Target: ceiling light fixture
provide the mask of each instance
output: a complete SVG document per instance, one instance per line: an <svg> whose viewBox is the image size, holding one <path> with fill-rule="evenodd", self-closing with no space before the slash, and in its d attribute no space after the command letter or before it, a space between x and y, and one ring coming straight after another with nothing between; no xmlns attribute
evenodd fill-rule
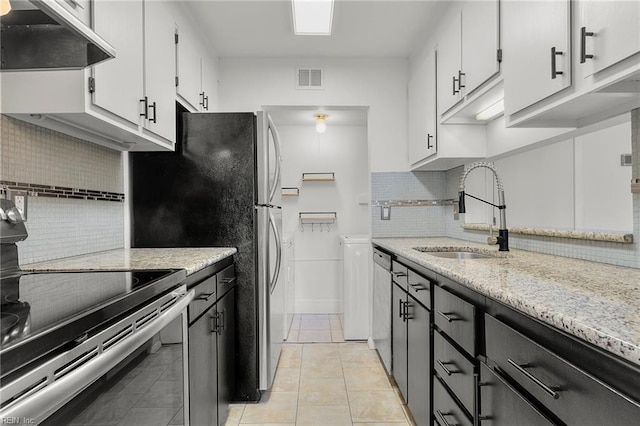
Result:
<svg viewBox="0 0 640 426"><path fill-rule="evenodd" d="M334 0L292 0L293 23L294 35L331 35L332 26L333 8Z"/></svg>
<svg viewBox="0 0 640 426"><path fill-rule="evenodd" d="M504 112L504 100L502 99L477 114L475 118L479 121L487 121L492 119L500 114Z"/></svg>
<svg viewBox="0 0 640 426"><path fill-rule="evenodd" d="M324 133L326 130L326 122L325 122L328 116L329 115L323 114L315 114L314 116L316 123L316 132L319 133Z"/></svg>
<svg viewBox="0 0 640 426"><path fill-rule="evenodd" d="M1 0L0 3L0 16L3 16L7 14L11 11L11 5L9 0Z"/></svg>

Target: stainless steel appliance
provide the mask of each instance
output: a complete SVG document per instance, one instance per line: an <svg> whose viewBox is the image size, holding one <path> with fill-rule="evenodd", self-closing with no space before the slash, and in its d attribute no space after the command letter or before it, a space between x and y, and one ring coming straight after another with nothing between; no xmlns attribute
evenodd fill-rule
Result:
<svg viewBox="0 0 640 426"><path fill-rule="evenodd" d="M155 417L155 424L174 422L188 424L188 413L181 409L189 399L186 377L186 308L194 293L186 291L184 271L165 270L147 271L29 273L19 270L16 241L26 238L26 230L19 213L8 200L0 200L2 267L0 274L2 328L0 350L0 418L4 423L25 424L100 424L149 418L163 412L164 418ZM168 393L173 396L172 400L159 402L154 396Z"/></svg>
<svg viewBox="0 0 640 426"><path fill-rule="evenodd" d="M373 278L373 325L372 334L374 345L382 360L388 374L391 373L392 359L391 310L392 306L391 293L392 288L391 267L391 256L388 254L374 247L373 252L374 267Z"/></svg>
<svg viewBox="0 0 640 426"><path fill-rule="evenodd" d="M261 391L271 387L283 339L284 295L282 281L281 231L282 227L280 171L280 150L277 130L267 113L195 113L181 112L178 117L178 140L174 153L130 153L132 216L132 246L137 247L187 247L232 246L237 248L237 342L236 400L257 401Z"/></svg>

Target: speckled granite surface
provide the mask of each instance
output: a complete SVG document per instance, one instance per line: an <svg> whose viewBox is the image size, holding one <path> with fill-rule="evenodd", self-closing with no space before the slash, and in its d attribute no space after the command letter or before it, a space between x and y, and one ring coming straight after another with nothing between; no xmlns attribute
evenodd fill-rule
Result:
<svg viewBox="0 0 640 426"><path fill-rule="evenodd" d="M576 239L596 241L614 242L628 244L633 244L633 234L629 233L590 232L588 231L566 230L539 228L509 227L508 228L510 234L517 234L552 237ZM488 231L490 226L486 224L463 224L462 228L467 230ZM499 228L496 226L492 226L493 230L497 232Z"/></svg>
<svg viewBox="0 0 640 426"><path fill-rule="evenodd" d="M81 270L112 270L135 269L185 269L188 275L198 271L236 253L236 248L133 248L111 250L61 259L36 263L20 266L24 271L58 271Z"/></svg>
<svg viewBox="0 0 640 426"><path fill-rule="evenodd" d="M640 270L519 250L512 250L502 257L464 260L441 258L412 249L418 247L454 249L466 249L483 253L498 254L497 247L448 238L375 238L372 242L403 257L508 305L624 358L640 366Z"/></svg>

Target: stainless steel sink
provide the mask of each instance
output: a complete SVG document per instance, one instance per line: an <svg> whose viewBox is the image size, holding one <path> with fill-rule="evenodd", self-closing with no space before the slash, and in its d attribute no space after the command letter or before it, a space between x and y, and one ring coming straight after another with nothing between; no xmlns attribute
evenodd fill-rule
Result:
<svg viewBox="0 0 640 426"><path fill-rule="evenodd" d="M414 247L414 251L415 250L434 256L443 258L458 259L485 259L494 258L498 256L496 255L483 253L461 249L458 249L454 247L447 249L448 248L426 247Z"/></svg>
<svg viewBox="0 0 640 426"><path fill-rule="evenodd" d="M455 251L436 251L432 252L425 252L428 254L434 256L443 258L460 259L485 259L494 258L494 256L484 254L475 252Z"/></svg>

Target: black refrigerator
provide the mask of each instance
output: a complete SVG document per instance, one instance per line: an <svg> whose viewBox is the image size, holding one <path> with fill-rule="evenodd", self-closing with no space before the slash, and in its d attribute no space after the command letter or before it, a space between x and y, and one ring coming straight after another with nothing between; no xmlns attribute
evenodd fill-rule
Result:
<svg viewBox="0 0 640 426"><path fill-rule="evenodd" d="M283 340L284 288L281 277L281 232L282 226L280 168L280 145L277 131L267 112L247 113L197 113L179 112L178 117L178 137L175 152L143 152L130 154L130 170L132 218L132 247L236 247L237 295L236 384L235 401L258 401L262 391L271 388Z"/></svg>

